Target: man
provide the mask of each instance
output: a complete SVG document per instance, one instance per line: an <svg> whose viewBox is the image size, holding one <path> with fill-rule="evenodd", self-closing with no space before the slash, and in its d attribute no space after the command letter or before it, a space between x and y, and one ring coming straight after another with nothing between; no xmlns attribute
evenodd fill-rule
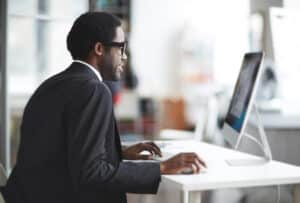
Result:
<svg viewBox="0 0 300 203"><path fill-rule="evenodd" d="M159 185L161 174L175 174L187 168L191 168L195 174L205 164L194 153L180 154L164 162L145 162L141 163L123 162L122 159L148 159L152 157L139 154L143 149L153 154L160 155L160 149L153 143L143 143L129 147L122 151L114 114L111 93L101 80L120 80L123 64L126 59L124 33L119 19L107 13L95 12L90 12L80 16L73 25L67 37L67 46L74 60L72 64L64 71L45 81L36 91L30 99L25 109L21 129L21 141L16 165L3 192L4 197L8 203L75 203L126 202L126 192L139 193L156 193Z"/></svg>

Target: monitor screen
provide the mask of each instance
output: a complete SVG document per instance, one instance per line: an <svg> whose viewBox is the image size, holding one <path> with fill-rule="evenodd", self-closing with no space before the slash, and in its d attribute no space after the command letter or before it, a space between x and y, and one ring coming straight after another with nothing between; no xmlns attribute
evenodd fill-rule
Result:
<svg viewBox="0 0 300 203"><path fill-rule="evenodd" d="M240 133L242 129L250 102L252 94L253 94L256 80L259 70L260 65L262 60L262 55L261 51L256 53L249 53L245 54L240 72L234 90L232 98L227 115L225 119L225 123L227 123L231 128Z"/></svg>

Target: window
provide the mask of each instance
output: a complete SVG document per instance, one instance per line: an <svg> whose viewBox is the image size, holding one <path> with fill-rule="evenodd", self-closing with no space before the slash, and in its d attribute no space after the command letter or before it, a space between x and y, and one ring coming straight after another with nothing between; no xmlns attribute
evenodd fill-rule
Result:
<svg viewBox="0 0 300 203"><path fill-rule="evenodd" d="M8 97L10 109L11 149L11 165L14 165L19 141L19 130L23 109L30 96L43 80L52 75L65 69L71 63L71 57L66 48L66 36L75 18L84 12L88 10L88 1L84 0L78 0L75 2L71 0L10 0L8 3L8 48L7 52L8 88Z"/></svg>

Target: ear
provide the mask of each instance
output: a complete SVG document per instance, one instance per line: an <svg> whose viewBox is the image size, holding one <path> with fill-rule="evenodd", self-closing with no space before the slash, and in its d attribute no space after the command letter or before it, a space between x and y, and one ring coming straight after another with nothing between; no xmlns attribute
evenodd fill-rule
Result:
<svg viewBox="0 0 300 203"><path fill-rule="evenodd" d="M99 42L97 42L94 47L94 51L96 55L101 56L103 53L104 49L103 45Z"/></svg>

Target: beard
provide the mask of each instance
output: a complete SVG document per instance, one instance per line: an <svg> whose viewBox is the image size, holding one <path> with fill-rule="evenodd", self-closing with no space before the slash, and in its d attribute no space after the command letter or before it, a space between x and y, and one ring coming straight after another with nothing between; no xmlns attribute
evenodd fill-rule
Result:
<svg viewBox="0 0 300 203"><path fill-rule="evenodd" d="M100 64L98 64L99 68L99 69L104 80L115 81L119 81L122 77L123 69L121 63L115 63L115 62L114 58L109 55L110 56L104 56L102 59Z"/></svg>

